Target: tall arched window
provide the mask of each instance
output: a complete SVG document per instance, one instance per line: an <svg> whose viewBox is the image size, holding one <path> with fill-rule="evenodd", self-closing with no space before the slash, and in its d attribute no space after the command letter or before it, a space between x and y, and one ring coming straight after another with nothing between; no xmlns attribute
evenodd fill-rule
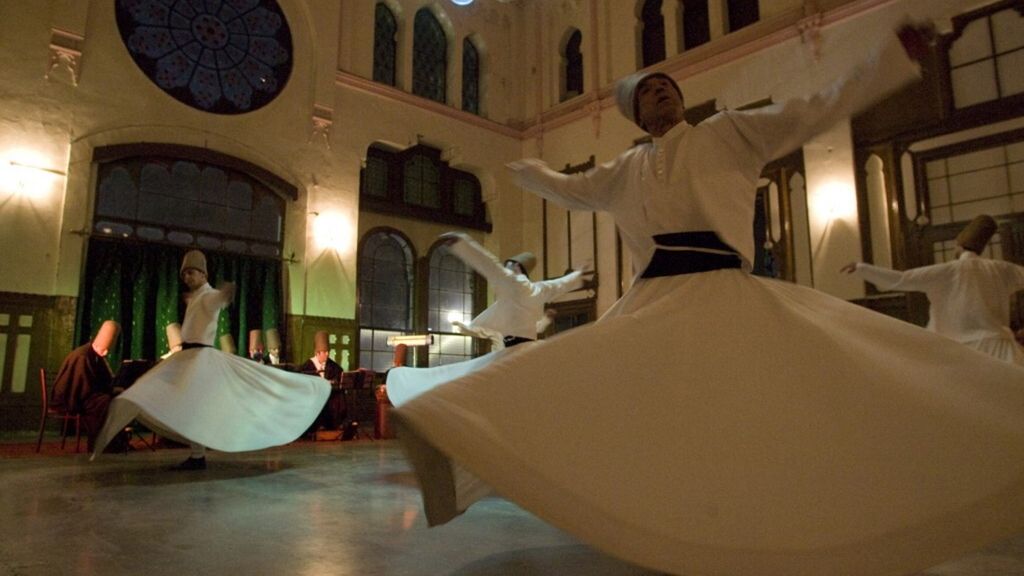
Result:
<svg viewBox="0 0 1024 576"><path fill-rule="evenodd" d="M384 3L377 3L376 8L375 19L373 65L373 81L392 86L396 86L397 22L393 13Z"/></svg>
<svg viewBox="0 0 1024 576"><path fill-rule="evenodd" d="M642 56L641 67L646 67L666 59L664 19L662 15L662 0L645 0L641 12L641 34Z"/></svg>
<svg viewBox="0 0 1024 576"><path fill-rule="evenodd" d="M462 75L462 109L473 114L480 114L480 61L479 54L473 42L467 37L463 42Z"/></svg>
<svg viewBox="0 0 1024 576"><path fill-rule="evenodd" d="M563 58L563 62L565 73L564 83L565 87L562 97L563 101L570 99L583 93L583 56L581 51L582 39L581 33L578 29L574 29L571 33L565 46Z"/></svg>
<svg viewBox="0 0 1024 576"><path fill-rule="evenodd" d="M447 39L442 27L429 8L422 8L416 14L414 24L413 79L413 93L435 101L445 103L446 98Z"/></svg>
<svg viewBox="0 0 1024 576"><path fill-rule="evenodd" d="M431 252L429 260L428 311L427 327L434 335L434 342L429 348L429 366L435 366L467 360L473 356L473 343L471 337L458 334L452 321L469 322L472 318L474 311L474 299L476 276L460 259L450 254L447 244L438 244Z"/></svg>
<svg viewBox="0 0 1024 576"><path fill-rule="evenodd" d="M387 337L413 331L413 317L414 255L411 244L404 235L392 229L377 229L369 232L364 238L358 254L360 348L360 366L378 371L385 371L392 365L393 349L387 345Z"/></svg>
<svg viewBox="0 0 1024 576"><path fill-rule="evenodd" d="M168 351L165 326L183 319L182 287L178 275L181 259L185 251L196 248L205 251L210 284L227 281L236 283L236 301L221 314L218 335L231 335L236 343L244 342L250 329L284 328L282 268L283 223L287 200L296 198L295 188L258 166L214 151L183 146L147 143L106 146L94 150L97 173L94 213L76 325L76 344L88 340L104 320L113 319L120 322L123 331L117 348L110 351L110 361L116 365L122 358L156 358Z"/></svg>
<svg viewBox="0 0 1024 576"><path fill-rule="evenodd" d="M686 50L694 48L710 41L710 26L708 0L681 0L682 8L681 13L682 49Z"/></svg>

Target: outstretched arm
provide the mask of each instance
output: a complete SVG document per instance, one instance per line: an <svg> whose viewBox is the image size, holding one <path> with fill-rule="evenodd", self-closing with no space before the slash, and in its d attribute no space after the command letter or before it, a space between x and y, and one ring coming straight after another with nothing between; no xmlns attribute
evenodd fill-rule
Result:
<svg viewBox="0 0 1024 576"><path fill-rule="evenodd" d="M497 290L515 283L515 274L509 270L505 269L495 256L466 234L459 232L450 232L441 236L452 241L449 251L481 275Z"/></svg>
<svg viewBox="0 0 1024 576"><path fill-rule="evenodd" d="M919 291L926 292L946 280L945 267L941 265L935 265L903 271L892 270L864 263L850 263L842 268L841 271L848 274L852 273L858 275L882 290L911 291Z"/></svg>
<svg viewBox="0 0 1024 576"><path fill-rule="evenodd" d="M615 161L600 165L584 173L564 174L551 169L544 161L534 158L527 158L506 164L517 184L524 189L571 210L585 210L594 211L605 210L609 204L618 172Z"/></svg>
<svg viewBox="0 0 1024 576"><path fill-rule="evenodd" d="M901 28L866 60L830 87L808 98L796 98L755 110L729 113L727 117L732 121L733 126L751 145L762 161L767 162L786 154L842 119L847 118L866 108L920 77L918 61L927 51L927 28L907 25Z"/></svg>

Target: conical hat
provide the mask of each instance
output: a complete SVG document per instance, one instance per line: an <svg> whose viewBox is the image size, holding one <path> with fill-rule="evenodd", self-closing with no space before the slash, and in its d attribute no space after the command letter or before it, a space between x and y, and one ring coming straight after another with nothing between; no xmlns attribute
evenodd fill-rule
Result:
<svg viewBox="0 0 1024 576"><path fill-rule="evenodd" d="M673 86L679 94L681 99L683 98L682 92L675 80L666 74L658 72L648 72L640 71L626 77L618 82L615 93L617 106L620 112L628 119L639 126L638 114L636 98L636 91L640 84L649 77L661 77L667 79Z"/></svg>
<svg viewBox="0 0 1024 576"><path fill-rule="evenodd" d="M237 350L234 341L233 337L229 334L225 334L220 337L219 342L220 350L228 354L236 354Z"/></svg>
<svg viewBox="0 0 1024 576"><path fill-rule="evenodd" d="M329 351L329 335L327 331L317 331L314 336L314 352Z"/></svg>
<svg viewBox="0 0 1024 576"><path fill-rule="evenodd" d="M198 270L208 275L205 256L200 250L191 250L184 255L179 274L183 274L185 270L190 268Z"/></svg>
<svg viewBox="0 0 1024 576"><path fill-rule="evenodd" d="M528 275L536 265L536 258L534 254L530 252L524 252L506 259L506 261L513 261L519 264Z"/></svg>
<svg viewBox="0 0 1024 576"><path fill-rule="evenodd" d="M93 348L99 352L109 350L116 340L120 328L118 323L112 320L106 320L101 326L92 342Z"/></svg>
<svg viewBox="0 0 1024 576"><path fill-rule="evenodd" d="M281 341L280 337L279 332L276 328L270 328L265 332L266 345L268 350L279 350L281 347Z"/></svg>
<svg viewBox="0 0 1024 576"><path fill-rule="evenodd" d="M169 349L173 349L182 345L181 325L177 323L172 323L167 325L165 329L168 342Z"/></svg>
<svg viewBox="0 0 1024 576"><path fill-rule="evenodd" d="M249 350L259 350L263 349L263 343L262 330L257 329L249 330Z"/></svg>
<svg viewBox="0 0 1024 576"><path fill-rule="evenodd" d="M985 215L979 215L972 220L958 235L956 239L958 245L967 250L980 254L985 248L991 238L996 232L998 227L995 221L991 216Z"/></svg>

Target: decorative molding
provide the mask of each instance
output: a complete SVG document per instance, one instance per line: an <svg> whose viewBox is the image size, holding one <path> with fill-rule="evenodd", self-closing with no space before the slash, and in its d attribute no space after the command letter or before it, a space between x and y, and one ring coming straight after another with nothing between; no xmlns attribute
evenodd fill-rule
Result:
<svg viewBox="0 0 1024 576"><path fill-rule="evenodd" d="M63 82L77 88L80 74L82 53L81 49L85 37L74 33L55 28L51 31L51 38L49 46L49 63L44 78L48 80L54 80Z"/></svg>
<svg viewBox="0 0 1024 576"><path fill-rule="evenodd" d="M330 135L333 122L333 109L316 104L314 104L311 122L312 123L310 136L308 142L318 141L329 150L331 149L330 140Z"/></svg>

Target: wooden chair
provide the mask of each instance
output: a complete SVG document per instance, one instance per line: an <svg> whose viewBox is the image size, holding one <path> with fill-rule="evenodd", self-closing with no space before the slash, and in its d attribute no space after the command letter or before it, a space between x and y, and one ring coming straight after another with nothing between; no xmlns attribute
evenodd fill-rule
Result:
<svg viewBox="0 0 1024 576"><path fill-rule="evenodd" d="M40 452L44 433L47 420L51 418L62 420L61 434L62 438L61 447L62 451L65 446L68 430L68 426L69 422L74 422L76 437L76 453L80 451L81 431L81 424L80 415L67 413L64 409L52 408L49 403L52 392L47 382L45 369L40 368L40 382L42 403L41 418L37 442L36 453Z"/></svg>

